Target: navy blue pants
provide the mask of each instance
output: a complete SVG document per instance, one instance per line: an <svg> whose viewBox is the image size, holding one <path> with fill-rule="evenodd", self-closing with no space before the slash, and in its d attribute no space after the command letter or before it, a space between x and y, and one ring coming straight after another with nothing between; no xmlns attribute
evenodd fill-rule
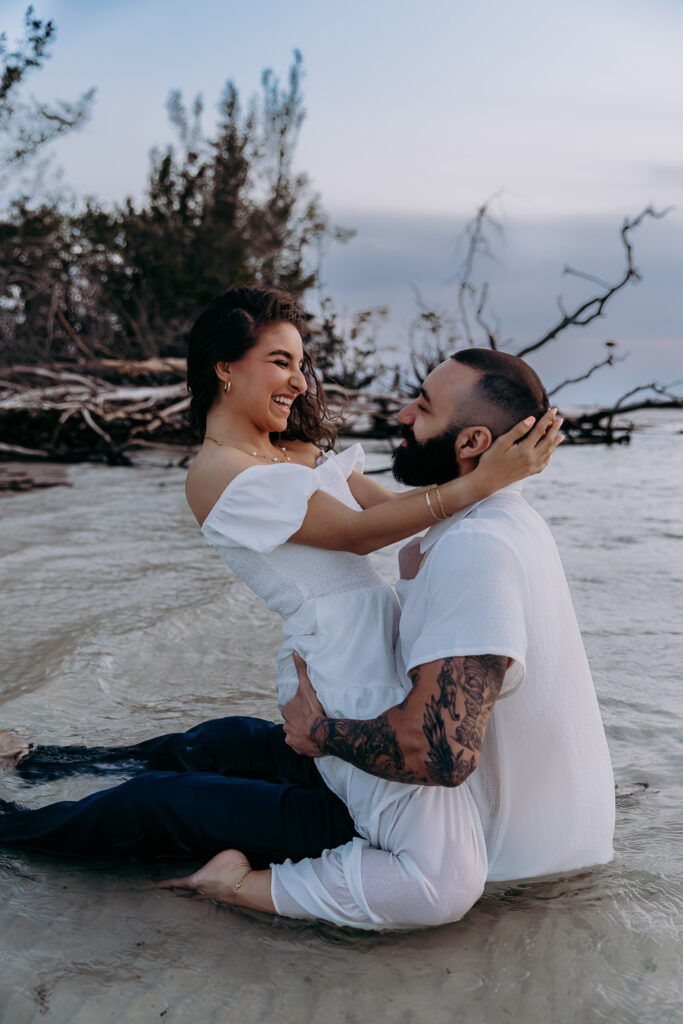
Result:
<svg viewBox="0 0 683 1024"><path fill-rule="evenodd" d="M325 786L312 759L298 755L285 744L283 727L257 718L229 717L204 723L186 732L166 735L128 747L106 748L36 746L17 764L17 773L27 781L51 779L74 773L134 775L125 782L77 801L63 801L33 810L0 800L0 846L38 851L59 856L145 860L166 859L205 859L230 846L241 850L258 866L285 859L319 855L323 850L348 842L356 833L345 804Z"/></svg>

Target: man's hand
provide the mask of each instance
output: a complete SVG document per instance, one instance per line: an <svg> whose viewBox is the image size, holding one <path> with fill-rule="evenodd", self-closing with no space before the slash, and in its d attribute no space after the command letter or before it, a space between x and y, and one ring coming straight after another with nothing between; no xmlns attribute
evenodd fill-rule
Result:
<svg viewBox="0 0 683 1024"><path fill-rule="evenodd" d="M284 706L282 713L285 723L284 727L286 742L299 754L315 758L323 754L312 737L316 722L325 717L325 712L316 695L308 676L306 665L302 658L295 652L293 656L299 679L299 685L295 697Z"/></svg>

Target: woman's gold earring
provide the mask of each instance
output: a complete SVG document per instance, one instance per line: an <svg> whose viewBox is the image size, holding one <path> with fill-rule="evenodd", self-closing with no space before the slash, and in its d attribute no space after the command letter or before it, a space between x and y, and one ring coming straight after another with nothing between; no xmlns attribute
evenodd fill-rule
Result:
<svg viewBox="0 0 683 1024"><path fill-rule="evenodd" d="M230 392L231 386L231 382L230 380L226 380L224 384L224 391L226 394Z"/></svg>

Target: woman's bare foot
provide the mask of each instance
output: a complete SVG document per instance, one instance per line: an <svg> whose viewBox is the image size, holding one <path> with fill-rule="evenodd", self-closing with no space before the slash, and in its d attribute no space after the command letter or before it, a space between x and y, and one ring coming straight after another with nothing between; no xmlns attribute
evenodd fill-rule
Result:
<svg viewBox="0 0 683 1024"><path fill-rule="evenodd" d="M25 756L30 751L30 743L19 739L7 731L0 731L0 765L13 765L17 763L21 757Z"/></svg>
<svg viewBox="0 0 683 1024"><path fill-rule="evenodd" d="M251 870L249 862L243 853L233 849L221 852L193 874L183 877L169 879L156 883L159 887L174 890L182 890L219 903L234 905L272 914L276 912L271 892L272 874L271 869Z"/></svg>
<svg viewBox="0 0 683 1024"><path fill-rule="evenodd" d="M243 854L236 850L225 850L214 857L196 872L187 876L168 879L155 883L159 888L184 890L194 893L203 898L222 903L235 904L235 887L250 871L250 864Z"/></svg>

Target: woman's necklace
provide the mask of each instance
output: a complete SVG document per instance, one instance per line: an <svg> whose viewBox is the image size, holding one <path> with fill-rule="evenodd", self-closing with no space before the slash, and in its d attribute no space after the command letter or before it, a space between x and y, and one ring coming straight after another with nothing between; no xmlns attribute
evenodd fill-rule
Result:
<svg viewBox="0 0 683 1024"><path fill-rule="evenodd" d="M287 453L287 449L283 446L279 449L285 454L281 457L264 455L254 450L248 453L250 456L263 459L277 463L291 462L291 457ZM221 441L209 435L205 435L205 440L210 440L220 446L233 447L237 446L229 444L227 442Z"/></svg>

